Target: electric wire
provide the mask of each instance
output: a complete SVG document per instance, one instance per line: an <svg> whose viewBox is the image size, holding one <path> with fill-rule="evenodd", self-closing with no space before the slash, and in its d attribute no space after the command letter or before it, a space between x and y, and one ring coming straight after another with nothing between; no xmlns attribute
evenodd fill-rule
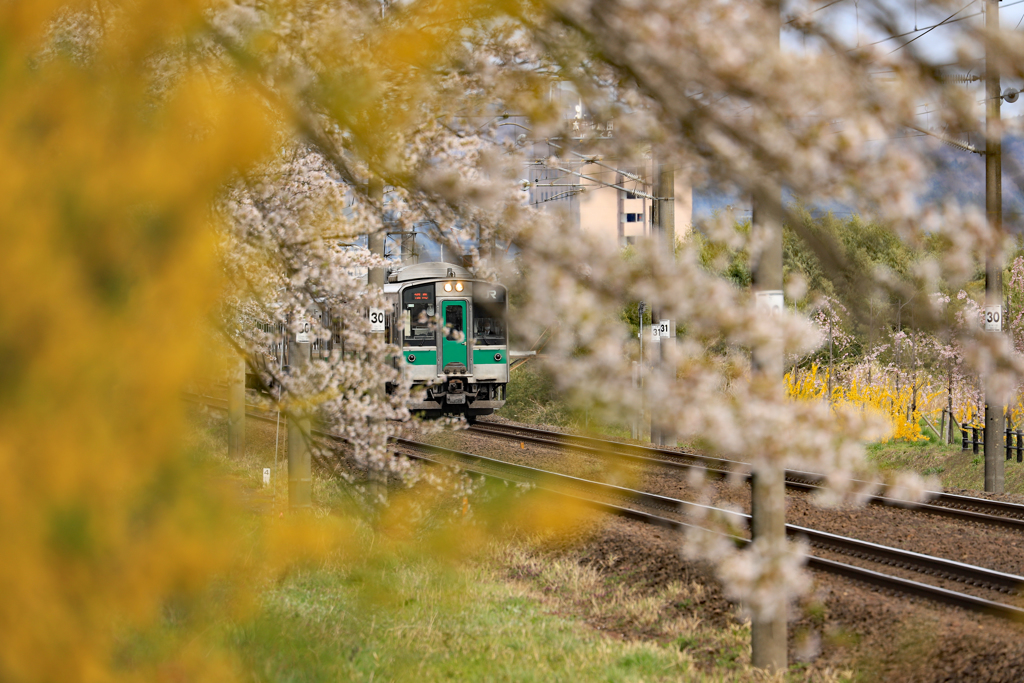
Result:
<svg viewBox="0 0 1024 683"><path fill-rule="evenodd" d="M975 3L976 0L970 0L972 1L956 12L952 14L946 19L939 23L934 25L900 46L889 52L888 54L891 54L902 49L908 45L939 27L948 23L953 23L953 18ZM956 21L963 20L981 14L981 12L979 12L974 15L970 15L967 17L962 17Z"/></svg>
<svg viewBox="0 0 1024 683"><path fill-rule="evenodd" d="M961 17L953 18L979 0L973 0L965 6L942 21L932 25L918 28L899 34L893 35L865 45L862 47L869 47L917 33L921 34L888 53L890 54L903 48L924 35L937 28L983 15L983 10ZM1014 0L1013 2L1001 3L1001 10L1023 3L1024 0ZM935 66L952 66L964 63L963 61ZM1024 19L1023 15L1017 26L1019 26ZM980 61L984 58L978 58L970 61Z"/></svg>
<svg viewBox="0 0 1024 683"><path fill-rule="evenodd" d="M844 1L845 0L834 0L827 4L817 8L808 14L814 14L830 7ZM790 24L796 21L798 17L794 17L785 22L786 25Z"/></svg>

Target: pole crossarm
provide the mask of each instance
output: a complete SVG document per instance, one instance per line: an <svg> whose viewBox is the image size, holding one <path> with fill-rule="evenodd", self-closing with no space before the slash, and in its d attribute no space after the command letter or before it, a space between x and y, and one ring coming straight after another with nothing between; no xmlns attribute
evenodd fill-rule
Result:
<svg viewBox="0 0 1024 683"><path fill-rule="evenodd" d="M567 151L571 154L587 163L597 165L622 175L632 181L640 183L645 186L651 186L650 182L646 180L638 174L623 170L607 164L600 160L597 155L589 156L582 154L572 150L567 150L561 145L554 142L549 138L544 140L545 144L560 150ZM507 125L516 126L532 133L532 129L516 122L507 121L499 124L499 127ZM609 187L615 187L619 189L625 189L618 186L594 180ZM643 195L638 191L633 193L645 198L656 199L649 195Z"/></svg>
<svg viewBox="0 0 1024 683"><path fill-rule="evenodd" d="M620 174L633 181L641 183L645 186L652 184L637 174L619 169L604 163L598 159L596 155L590 157L571 150L566 150L571 154L583 160L587 163L594 164ZM548 139L545 143L562 151L564 148Z"/></svg>
<svg viewBox="0 0 1024 683"><path fill-rule="evenodd" d="M549 165L542 161L533 161L531 165L549 168L573 175L574 175L602 186L616 189L633 194L641 198L653 200L658 200L662 199L637 189L629 189L618 184L610 183L594 177L556 165Z"/></svg>

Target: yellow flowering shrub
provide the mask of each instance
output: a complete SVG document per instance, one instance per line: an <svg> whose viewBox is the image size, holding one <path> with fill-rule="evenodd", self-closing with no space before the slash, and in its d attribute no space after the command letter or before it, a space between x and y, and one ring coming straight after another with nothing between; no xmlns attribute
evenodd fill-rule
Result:
<svg viewBox="0 0 1024 683"><path fill-rule="evenodd" d="M919 388L917 410L911 410L913 398L912 387L905 385L897 390L894 383L883 377L884 383L865 385L854 379L847 385L838 382L832 387L831 405L873 410L887 417L892 432L884 441L894 440L910 442L926 440L919 424L922 414L921 407L928 405L940 392L929 393ZM796 400L815 400L824 401L828 392L828 370L821 370L816 363L806 372L786 373L785 382L788 396Z"/></svg>
<svg viewBox="0 0 1024 683"><path fill-rule="evenodd" d="M252 521L233 514L229 488L210 475L200 456L182 445L182 386L200 373L204 342L199 326L220 293L209 206L226 179L266 155L272 135L261 99L242 82L220 88L202 63L179 67L175 78L156 84L153 51L202 24L198 3L145 0L106 5L103 24L80 23L56 2L6 2L0 10L0 158L0 195L3 199L0 304L0 605L0 681L228 680L233 669L230 656L192 637L210 616L244 612L249 581L293 553L284 547L328 548L340 542L337 534L279 542L276 532L265 536L267 562L257 567L249 554ZM178 616L182 636L161 638L158 646L143 648L138 640L173 614ZM60 37L62 16L70 34Z"/></svg>

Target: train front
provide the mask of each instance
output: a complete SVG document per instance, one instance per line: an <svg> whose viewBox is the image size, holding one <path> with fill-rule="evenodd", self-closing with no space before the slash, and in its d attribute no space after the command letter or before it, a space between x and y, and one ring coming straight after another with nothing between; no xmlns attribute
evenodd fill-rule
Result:
<svg viewBox="0 0 1024 683"><path fill-rule="evenodd" d="M407 376L413 385L414 397L409 407L426 415L463 414L470 422L479 416L491 414L503 405L509 376L507 326L507 291L500 285L472 279L468 270L451 264L426 263L404 268L397 273L396 280L401 283L397 302L401 311L398 325Z"/></svg>

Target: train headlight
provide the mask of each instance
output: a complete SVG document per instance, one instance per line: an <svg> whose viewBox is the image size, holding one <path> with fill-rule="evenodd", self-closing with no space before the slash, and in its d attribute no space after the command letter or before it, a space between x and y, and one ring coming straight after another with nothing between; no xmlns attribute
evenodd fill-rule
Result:
<svg viewBox="0 0 1024 683"><path fill-rule="evenodd" d="M458 281L455 285L455 290L458 292L462 292L464 287L463 288L463 283L459 282Z"/></svg>
<svg viewBox="0 0 1024 683"><path fill-rule="evenodd" d="M415 362L416 356L413 354L408 354L407 358L409 363L411 363Z"/></svg>
<svg viewBox="0 0 1024 683"><path fill-rule="evenodd" d="M502 354L500 353L496 353L494 356L494 360L500 362L502 358Z"/></svg>
<svg viewBox="0 0 1024 683"><path fill-rule="evenodd" d="M451 292L453 287L451 282L448 282L444 284L444 291L447 292Z"/></svg>

